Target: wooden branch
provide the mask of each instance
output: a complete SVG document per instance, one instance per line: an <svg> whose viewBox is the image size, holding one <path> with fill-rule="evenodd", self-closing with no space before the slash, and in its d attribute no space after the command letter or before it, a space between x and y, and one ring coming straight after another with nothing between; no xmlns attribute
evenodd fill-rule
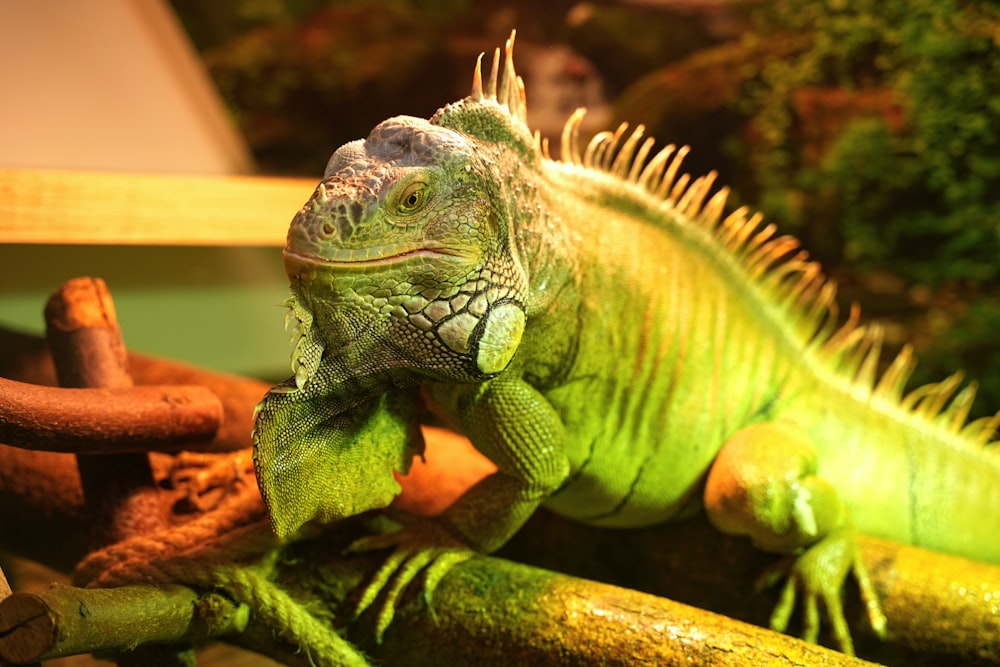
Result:
<svg viewBox="0 0 1000 667"><path fill-rule="evenodd" d="M129 371L136 385L197 385L212 391L221 402L224 417L213 442L198 446L198 452L224 452L248 448L252 444L250 439L253 409L271 385L254 379L204 369L173 360L128 352L127 357ZM58 381L46 341L40 337L24 334L0 327L0 376L37 385L56 385Z"/></svg>
<svg viewBox="0 0 1000 667"><path fill-rule="evenodd" d="M864 558L869 567L889 622L889 630L894 640L919 656L937 655L946 657L939 662L1000 665L1000 567L862 536L860 541Z"/></svg>
<svg viewBox="0 0 1000 667"><path fill-rule="evenodd" d="M45 308L47 337L60 384L65 387L131 388L133 383L127 369L127 356L118 326L113 303L104 281L97 278L77 278L67 282L50 298ZM95 546L113 543L130 536L154 530L164 525L165 521L147 454L86 455L78 453L77 462Z"/></svg>
<svg viewBox="0 0 1000 667"><path fill-rule="evenodd" d="M5 599L11 596L13 592L7 579L3 572L2 568L0 568L0 604L2 604ZM22 663L34 667L40 667L40 663L27 660ZM3 664L3 658L0 656L0 664ZM0 620L0 628L2 628L3 624Z"/></svg>
<svg viewBox="0 0 1000 667"><path fill-rule="evenodd" d="M755 582L760 574L775 563L775 557L755 550L748 540L719 534L703 516L642 529L618 531L588 527L561 518L547 511L537 512L500 553L504 557L585 578L640 590L760 625L767 625L780 590L756 591ZM889 620L887 640L876 638L868 626L854 580L846 582L844 608L859 656L881 663L911 667L953 664L1000 666L1000 615L996 611L996 600L1000 600L1000 566L973 561L861 535L859 542L874 586ZM802 621L796 613L788 632L798 632ZM831 638L821 633L820 641L831 642Z"/></svg>
<svg viewBox="0 0 1000 667"><path fill-rule="evenodd" d="M118 325L111 297L103 280L96 278L77 278L67 282L50 298L45 308L46 334L61 386L129 389L134 385L127 367L127 355ZM166 525L167 521L147 453L103 453L99 454L76 454L76 461L85 497L92 544L96 546L118 542L129 537L149 533ZM191 664L194 659L193 646L185 645L146 649L139 656L124 654L118 658L118 667Z"/></svg>
<svg viewBox="0 0 1000 667"><path fill-rule="evenodd" d="M100 278L81 277L67 281L51 296L45 306L46 335L52 354L60 385L64 387L94 387L127 388L134 384L128 372L126 351L118 326L114 305L106 285Z"/></svg>
<svg viewBox="0 0 1000 667"><path fill-rule="evenodd" d="M24 450L0 445L0 544L14 552L62 571L69 571L86 551L88 541L84 524L83 494L73 455ZM220 398L225 417L213 441L197 449L204 452L249 451L253 407L271 386L266 382L204 369L172 360L131 353L128 357L128 366L138 385L194 385L206 387ZM0 375L35 384L54 384L58 381L46 341L39 337L0 328ZM165 514L184 505L187 495L183 489L160 490L160 512ZM177 462L173 457L153 453L151 458L157 482L166 479ZM45 530L39 530L39 517L44 517ZM50 443L52 449L71 450ZM171 520L184 520L181 515ZM114 422L105 425L114 429ZM220 464L229 457L220 457Z"/></svg>
<svg viewBox="0 0 1000 667"><path fill-rule="evenodd" d="M284 243L289 220L309 197L316 185L316 179L290 179L255 177L224 177L103 173L24 169L0 169L0 220L4 221L4 243L86 243L198 245L253 245L281 247Z"/></svg>
<svg viewBox="0 0 1000 667"><path fill-rule="evenodd" d="M43 387L0 378L0 442L28 449L89 454L158 451L199 450L199 444L212 442L224 417L220 400L207 388L196 386L148 386L116 389Z"/></svg>
<svg viewBox="0 0 1000 667"><path fill-rule="evenodd" d="M381 647L368 648L386 665L495 665L528 664L539 667L560 665L711 664L721 667L751 664L857 666L869 664L787 636L664 599L493 558L478 557L456 567L435 592L435 616L429 614L421 599L403 607ZM156 587L139 585L107 589L85 589L57 586L42 594L17 594L0 603L0 660L19 663L85 652L126 650L141 645L225 637L294 666L314 660L308 648L283 643L281 628L247 626L255 620L255 611L218 593L198 594L183 586ZM321 567L328 581L359 580L358 559L327 559ZM303 601L308 608L321 601L329 610L343 604L343 586L327 587L338 597ZM364 559L368 566L377 567L382 555L369 553ZM344 643L345 656L361 656ZM371 628L365 627L355 634L365 635Z"/></svg>
<svg viewBox="0 0 1000 667"><path fill-rule="evenodd" d="M159 586L140 585L106 589L84 589L68 586L57 585L39 594L16 593L0 602L0 661L18 664L89 652L127 652L142 644L189 642L239 633L245 630L250 616L249 608L215 592L198 593L186 587L177 585Z"/></svg>
<svg viewBox="0 0 1000 667"><path fill-rule="evenodd" d="M435 591L432 616L419 595L401 611L376 655L387 665L473 665L480 667L531 665L535 667L629 665L713 665L719 667L742 667L746 665L824 666L858 666L872 664L785 635L655 596L551 572L503 560L481 558L464 563L444 579Z"/></svg>

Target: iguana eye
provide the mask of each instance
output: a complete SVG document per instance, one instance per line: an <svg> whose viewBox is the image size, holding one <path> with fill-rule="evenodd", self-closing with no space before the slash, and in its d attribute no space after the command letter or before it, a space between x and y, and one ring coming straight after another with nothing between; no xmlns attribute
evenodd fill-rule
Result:
<svg viewBox="0 0 1000 667"><path fill-rule="evenodd" d="M400 213L411 213L421 208L426 199L427 191L427 187L426 183L417 181L408 185L401 191L397 200L397 206Z"/></svg>

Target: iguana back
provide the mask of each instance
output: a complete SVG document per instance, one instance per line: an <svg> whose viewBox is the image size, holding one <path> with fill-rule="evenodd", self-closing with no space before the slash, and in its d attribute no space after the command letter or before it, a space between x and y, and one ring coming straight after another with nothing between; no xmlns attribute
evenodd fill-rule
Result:
<svg viewBox="0 0 1000 667"><path fill-rule="evenodd" d="M572 141L579 115L567 124L566 162L545 161L540 172L563 222L581 294L576 363L561 385L543 392L582 437L569 448L574 476L546 504L569 516L601 525L643 525L667 518L688 498L695 497L714 456L733 433L752 423L782 419L797 423L819 448L819 473L838 486L859 528L872 534L1000 563L1000 457L986 445L997 424L996 417L965 424L975 391L969 386L952 399L961 382L960 374L904 396L903 387L914 365L908 349L878 376L881 330L857 324L857 314L835 328L834 287L789 237L777 237L742 210L723 218L724 189L704 206L713 176L692 183L677 178L679 156L665 163L663 178L631 153L642 131L631 134L617 153L614 134L599 135L582 156Z"/></svg>

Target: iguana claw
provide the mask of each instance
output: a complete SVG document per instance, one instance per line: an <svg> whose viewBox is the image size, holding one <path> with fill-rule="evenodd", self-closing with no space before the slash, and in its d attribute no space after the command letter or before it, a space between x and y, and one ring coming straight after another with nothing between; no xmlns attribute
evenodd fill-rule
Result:
<svg viewBox="0 0 1000 667"><path fill-rule="evenodd" d="M786 582L770 619L770 628L780 632L785 632L800 590L803 598L803 616L802 639L816 644L820 625L818 604L823 603L832 627L832 634L842 652L854 656L853 641L844 615L840 597L842 587L847 575L852 572L856 578L872 630L882 639L886 632L886 620L858 549L854 530L845 527L834 531L799 555L782 561L764 573L757 581L758 589L767 588L786 576Z"/></svg>
<svg viewBox="0 0 1000 667"><path fill-rule="evenodd" d="M457 564L473 556L474 552L464 543L450 534L441 524L433 520L420 520L393 532L368 536L355 541L347 549L348 553L357 553L392 548L393 550L363 590L355 607L352 620L356 620L383 595L383 599L377 611L375 633L376 642L381 643L384 633L393 619L401 597L411 583L422 573L424 577L422 588L424 601L433 618L432 595L439 581Z"/></svg>

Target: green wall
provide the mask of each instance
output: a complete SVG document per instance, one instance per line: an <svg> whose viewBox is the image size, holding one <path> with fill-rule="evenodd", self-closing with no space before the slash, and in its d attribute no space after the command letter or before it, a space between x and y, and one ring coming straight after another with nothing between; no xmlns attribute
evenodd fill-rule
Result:
<svg viewBox="0 0 1000 667"><path fill-rule="evenodd" d="M109 286L127 347L137 351L170 357L214 369L274 380L289 376L287 337L283 331L284 309L279 306L288 294L280 248L170 247L0 244L0 325L40 334L44 331L43 310L47 298L66 280L80 276L102 277Z"/></svg>

